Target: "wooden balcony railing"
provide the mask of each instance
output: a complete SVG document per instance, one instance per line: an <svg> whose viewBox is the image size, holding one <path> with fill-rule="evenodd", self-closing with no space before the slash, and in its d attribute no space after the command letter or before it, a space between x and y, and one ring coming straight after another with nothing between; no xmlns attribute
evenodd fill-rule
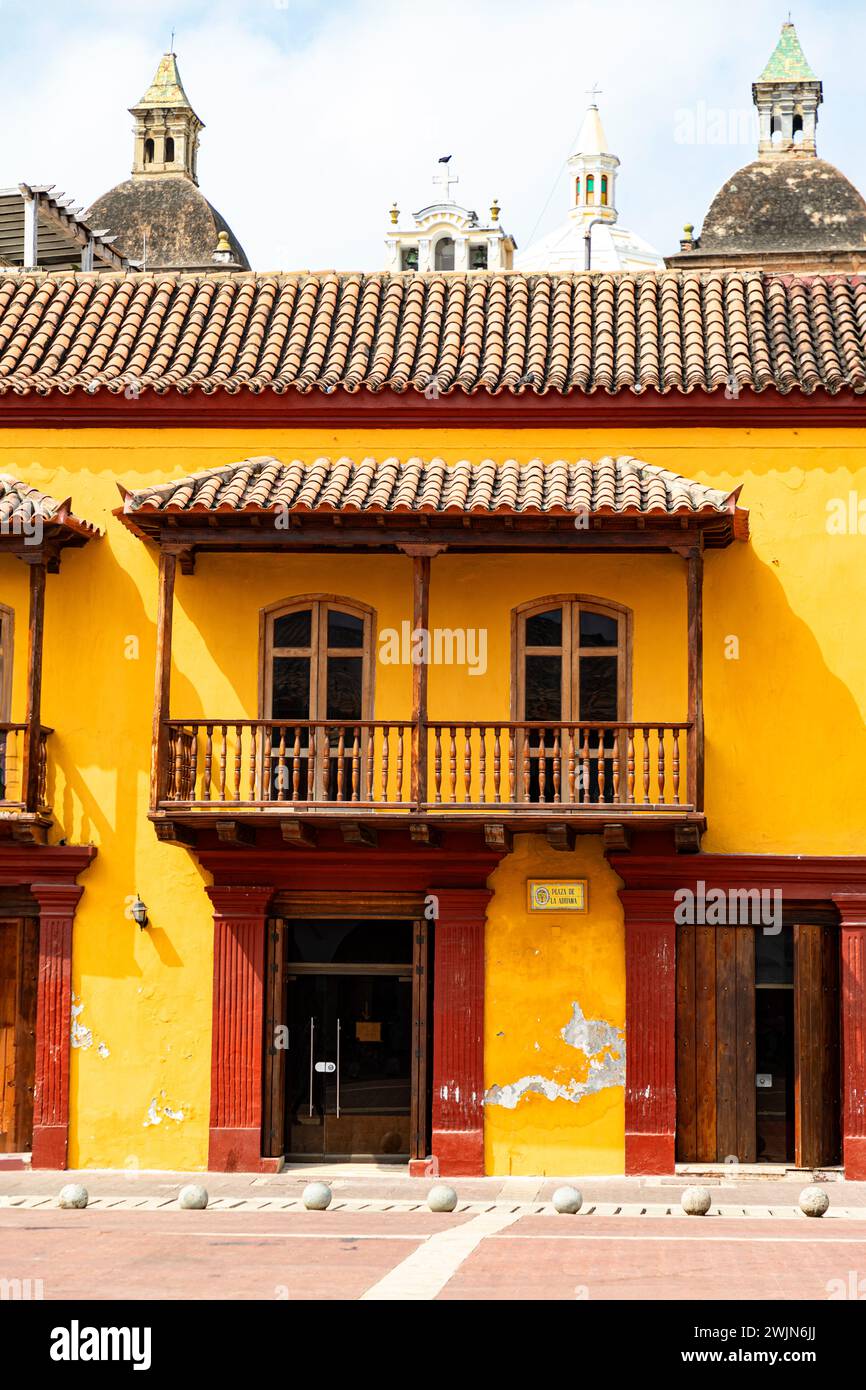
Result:
<svg viewBox="0 0 866 1390"><path fill-rule="evenodd" d="M47 740L53 730L43 726L40 727L37 791L34 804L28 804L25 786L25 745L28 729L27 724L0 722L0 808L7 810L17 810L35 813L46 808L47 794Z"/></svg>
<svg viewBox="0 0 866 1390"><path fill-rule="evenodd" d="M690 723L577 723L428 721L418 732L411 721L303 721L223 720L165 720L164 756L158 770L158 808L280 808L398 810L433 814L498 809L528 814L549 813L552 806L570 814L599 814L608 808L627 813L692 811L696 808L694 730ZM419 769L412 766L414 747L426 754Z"/></svg>

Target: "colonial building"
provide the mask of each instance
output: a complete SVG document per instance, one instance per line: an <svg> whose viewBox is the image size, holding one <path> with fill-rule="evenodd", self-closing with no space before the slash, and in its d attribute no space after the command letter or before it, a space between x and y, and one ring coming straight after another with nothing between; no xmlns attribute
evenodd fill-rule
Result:
<svg viewBox="0 0 866 1390"><path fill-rule="evenodd" d="M679 253L667 258L668 265L684 269L728 267L854 272L866 265L866 203L860 193L835 166L818 157L816 129L824 91L803 52L793 23L784 23L778 44L752 90L759 119L758 157L732 176L714 198L697 238L691 225L686 226Z"/></svg>
<svg viewBox="0 0 866 1390"><path fill-rule="evenodd" d="M130 112L135 119L132 175L96 200L85 217L94 225L108 227L116 236L119 251L150 269L193 270L219 265L226 269L249 269L247 258L230 226L199 190L197 170L199 137L204 125L194 110L182 86L175 53L169 52L162 57L152 84Z"/></svg>
<svg viewBox="0 0 866 1390"><path fill-rule="evenodd" d="M516 258L516 268L526 272L578 271L588 268L603 271L644 271L664 268L663 258L641 237L619 224L616 192L617 172L621 163L613 152L602 123L597 104L593 102L588 108L574 150L568 161L568 220L554 231L531 245Z"/></svg>
<svg viewBox="0 0 866 1390"><path fill-rule="evenodd" d="M0 1155L39 1166L269 1170L292 1158L374 1156L429 1174L673 1173L677 1164L776 1164L866 1179L866 654L859 632L866 605L866 276L753 270L510 273L284 274L10 270L0 275ZM613 206L615 165L600 135L592 173L596 209Z"/></svg>
<svg viewBox="0 0 866 1390"><path fill-rule="evenodd" d="M515 241L500 224L500 208L496 200L491 204L488 222L480 220L477 212L458 204L452 195L452 187L460 178L450 172L450 156L440 161L433 183L443 195L413 214L410 226L400 226L400 211L395 202L390 211L391 226L386 238L386 268L392 271L507 270L512 268Z"/></svg>

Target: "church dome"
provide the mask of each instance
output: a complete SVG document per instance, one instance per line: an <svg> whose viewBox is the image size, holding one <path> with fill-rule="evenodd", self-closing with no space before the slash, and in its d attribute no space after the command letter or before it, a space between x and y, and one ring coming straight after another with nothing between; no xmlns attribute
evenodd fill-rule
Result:
<svg viewBox="0 0 866 1390"><path fill-rule="evenodd" d="M819 158L756 159L733 175L715 196L704 221L700 239L701 251L710 254L750 251L866 249L866 202L856 188L835 166Z"/></svg>
<svg viewBox="0 0 866 1390"><path fill-rule="evenodd" d="M135 140L132 176L97 199L87 213L90 224L115 234L117 248L128 258L145 263L147 269L197 270L218 266L232 270L249 270L248 258L227 223L198 189L197 162L200 130L204 129L184 90L174 52L164 53L154 78L140 102L129 110L135 119Z"/></svg>
<svg viewBox="0 0 866 1390"><path fill-rule="evenodd" d="M87 215L92 225L106 228L117 235L116 248L129 258L145 262L147 269L175 269L192 270L214 267L220 232L227 232L232 252L231 266L249 270L246 254L226 221L191 180L153 176L145 179L128 178L96 200Z"/></svg>

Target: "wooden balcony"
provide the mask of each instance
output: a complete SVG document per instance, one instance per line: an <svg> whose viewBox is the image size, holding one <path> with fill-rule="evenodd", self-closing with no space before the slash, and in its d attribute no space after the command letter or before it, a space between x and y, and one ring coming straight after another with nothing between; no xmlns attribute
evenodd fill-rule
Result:
<svg viewBox="0 0 866 1390"><path fill-rule="evenodd" d="M0 830L11 833L12 838L21 841L42 840L45 829L51 824L51 815L47 800L47 741L54 730L39 725L35 768L32 776L29 771L28 740L30 725L23 723L0 722Z"/></svg>
<svg viewBox="0 0 866 1390"><path fill-rule="evenodd" d="M305 721L172 719L164 721L157 772L158 798L152 814L157 823L222 827L229 839L228 824L252 827L278 822L287 840L303 838L293 826L337 821L343 824L467 824L543 831L556 824L587 832L617 825L702 822L701 809L697 803L694 725L687 722L584 723L405 721Z"/></svg>

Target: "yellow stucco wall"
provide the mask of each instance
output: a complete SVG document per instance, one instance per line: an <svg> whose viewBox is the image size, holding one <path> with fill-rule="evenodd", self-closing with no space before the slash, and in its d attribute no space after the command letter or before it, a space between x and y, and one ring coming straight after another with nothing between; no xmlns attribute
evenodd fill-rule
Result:
<svg viewBox="0 0 866 1390"><path fill-rule="evenodd" d="M73 972L78 1037L72 1064L70 1163L194 1169L206 1161L209 1096L212 923L201 870L187 851L158 843L146 817L153 689L156 557L109 515L118 502L115 479L132 488L260 454L312 458L320 455L546 459L628 454L722 488L745 483L741 501L752 513L752 540L707 557L705 591L705 700L707 735L707 850L860 855L866 840L865 766L866 648L854 625L866 606L866 536L827 534L827 501L866 493L866 443L857 431L359 431L165 430L0 430L0 468L60 498L71 494L76 512L104 528L106 537L64 557L61 574L48 579L42 718L52 727L50 784L57 822L52 836L99 845L76 921ZM580 840L573 856L552 853L539 837L518 837L514 854L496 871L489 922L486 1012L486 1085L505 1088L537 1075L563 1087L588 1078L588 1056L562 1037L576 1002L585 1018L617 1030L625 1022L622 924L614 878L594 837ZM616 600L634 609L634 717L672 721L686 714L685 588L682 562L672 557L441 557L433 563L431 626L487 626L490 639L486 675L435 666L430 675L430 717L486 719L509 717L510 609L545 594L580 592ZM326 591L361 599L375 608L380 630L411 616L410 567L404 557L226 557L206 558L177 585L172 706L175 715L257 715L259 610L296 593ZM531 1090L511 1107L498 1103L487 1110L487 1161L491 1172L618 1171L623 1167L622 1088L612 1084L575 1102ZM582 918L530 917L525 908L526 877L565 876L590 879L590 912ZM23 718L27 579L21 563L0 558L0 599L17 614L13 719ZM376 717L409 715L412 668L376 665ZM138 890L147 902L153 927L142 934L124 915L128 898Z"/></svg>

